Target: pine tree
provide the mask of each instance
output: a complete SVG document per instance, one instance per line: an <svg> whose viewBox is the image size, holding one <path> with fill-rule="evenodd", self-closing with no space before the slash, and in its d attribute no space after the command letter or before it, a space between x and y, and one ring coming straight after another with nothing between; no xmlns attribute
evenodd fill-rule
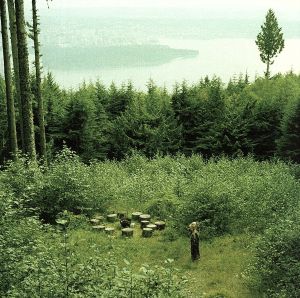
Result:
<svg viewBox="0 0 300 298"><path fill-rule="evenodd" d="M36 0L32 0L32 12L33 24L31 30L32 35L31 35L34 42L35 63L35 95L36 101L38 105L38 111L39 133L39 138L40 152L41 156L46 163L46 140L45 129L44 110L42 94L41 89L41 76L40 51L39 32L40 34L39 25L39 19L37 13Z"/></svg>
<svg viewBox="0 0 300 298"><path fill-rule="evenodd" d="M18 55L17 35L16 28L15 9L14 5L14 0L7 0L8 11L9 15L10 32L11 40L11 45L13 62L14 76L14 80L16 92L16 99L18 106L18 119L20 131L21 147L23 151L24 149L24 142L23 123L23 119L22 106L20 92L19 68Z"/></svg>
<svg viewBox="0 0 300 298"><path fill-rule="evenodd" d="M17 146L17 138L15 116L14 99L13 95L12 86L12 81L10 59L9 39L8 34L7 21L6 0L0 0L0 14L1 18L2 38L3 49L4 69L5 78L6 94L7 116L9 136L10 150L9 150L13 157L16 157L18 147Z"/></svg>
<svg viewBox="0 0 300 298"><path fill-rule="evenodd" d="M288 106L282 122L281 131L282 129L282 136L278 142L278 151L279 155L287 159L289 159L295 162L300 163L300 96L298 99L291 102Z"/></svg>
<svg viewBox="0 0 300 298"><path fill-rule="evenodd" d="M257 37L256 44L260 52L260 57L263 63L267 63L267 68L265 74L266 78L270 78L270 67L274 62L274 58L283 50L284 46L284 42L282 30L283 29L278 26L278 22L276 17L274 11L270 9L267 13L265 23L261 27L261 31Z"/></svg>
<svg viewBox="0 0 300 298"><path fill-rule="evenodd" d="M36 158L35 142L34 131L33 119L32 102L31 93L29 79L29 58L27 42L27 35L25 26L24 7L24 0L15 1L16 25L17 29L18 49L19 66L20 84L20 92L22 104L23 114L23 122L25 150L24 150L29 156L33 160L37 159Z"/></svg>

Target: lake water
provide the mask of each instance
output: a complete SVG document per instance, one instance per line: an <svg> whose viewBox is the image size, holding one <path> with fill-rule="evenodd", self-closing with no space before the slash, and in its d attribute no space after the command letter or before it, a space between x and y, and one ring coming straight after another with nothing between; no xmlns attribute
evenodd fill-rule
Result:
<svg viewBox="0 0 300 298"><path fill-rule="evenodd" d="M184 58L175 59L168 63L154 66L124 67L119 67L91 70L59 70L51 69L59 83L68 88L77 86L84 81L94 81L98 79L108 86L113 81L118 84L131 80L137 88L144 90L147 82L151 77L159 86L166 86L169 90L177 82L185 80L189 82L196 82L206 75L211 76L216 75L222 78L226 83L232 76L247 73L252 79L257 75L263 75L266 66L260 61L259 53L253 39L223 39L201 40L184 40L164 39L159 42L174 48L198 50L199 53L197 57L184 59ZM292 70L298 74L300 71L300 59L296 58L300 50L300 39L288 39L284 50L276 59L274 65L270 66L273 74L279 72L283 73Z"/></svg>

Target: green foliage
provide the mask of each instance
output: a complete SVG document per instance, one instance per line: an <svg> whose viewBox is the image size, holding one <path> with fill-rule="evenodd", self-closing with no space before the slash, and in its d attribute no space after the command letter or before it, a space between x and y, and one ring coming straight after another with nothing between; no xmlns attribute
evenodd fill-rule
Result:
<svg viewBox="0 0 300 298"><path fill-rule="evenodd" d="M263 63L267 63L266 77L269 77L270 74L269 69L269 65L272 65L274 62L273 58L277 56L284 48L284 43L283 34L280 27L279 28L277 19L273 10L269 9L266 18L265 23L261 27L261 31L257 37L256 43L260 52L260 57Z"/></svg>
<svg viewBox="0 0 300 298"><path fill-rule="evenodd" d="M94 180L88 166L81 162L77 156L72 151L65 149L57 156L55 161L50 166L44 176L43 185L33 202L34 205L40 209L40 216L48 222L53 222L59 213L66 210L76 213L80 213L85 208L95 208L101 210L105 210L106 198L102 200L99 197L97 201L94 201L98 194L97 183L93 184Z"/></svg>
<svg viewBox="0 0 300 298"><path fill-rule="evenodd" d="M228 198L224 195L219 196L215 196L202 190L196 189L189 193L188 193L183 205L179 210L177 218L179 219L178 226L183 224L186 228L192 221L197 221L199 224L201 232L201 238L209 238L215 236L223 235L229 231L230 207Z"/></svg>
<svg viewBox="0 0 300 298"><path fill-rule="evenodd" d="M285 297L294 298L299 297L300 293L299 278L300 280L300 249L300 227L297 215L292 219L282 220L271 228L267 230L260 240L256 247L255 254L255 260L250 268L248 272L254 285L260 287L266 293L268 297Z"/></svg>
<svg viewBox="0 0 300 298"><path fill-rule="evenodd" d="M291 101L286 110L283 119L281 128L282 132L282 136L278 141L278 151L280 155L284 158L289 159L294 162L300 163L300 104L300 96L296 101Z"/></svg>
<svg viewBox="0 0 300 298"><path fill-rule="evenodd" d="M259 78L250 84L248 76L231 79L226 87L217 77L211 79L207 77L195 85L189 85L185 82L176 86L172 92L156 86L153 81L149 81L147 92L136 91L130 82L119 87L113 84L108 88L99 82L87 84L83 83L77 90L61 90L49 73L42 82L42 95L44 99L48 160L53 160L57 152L61 150L65 144L78 154L83 161L88 163L94 160L116 159L120 160L137 153L153 158L157 155L165 156L183 153L187 156L194 154L200 154L206 158L225 155L231 157L251 155L260 160L271 159L278 151L277 146L281 137L285 138L286 106L300 98L300 78L291 72L285 75L278 75L270 79ZM1 134L1 158L2 164L7 156L6 112L0 116ZM293 159L286 150L287 156L277 155ZM5 111L5 102L1 102L4 109L0 111Z"/></svg>
<svg viewBox="0 0 300 298"><path fill-rule="evenodd" d="M163 198L149 201L148 206L146 209L147 213L148 213L160 219L171 219L175 216L178 207L175 200L170 199L166 198L163 197Z"/></svg>
<svg viewBox="0 0 300 298"><path fill-rule="evenodd" d="M177 284L181 288L183 280L167 265L157 268L145 266L140 273L135 270L142 264L121 266L119 261L121 250L127 251L130 246L132 255L144 249L144 242L131 246L124 240L111 238L111 243L106 237L88 230L86 217L82 214L74 214L69 212L83 213L89 210L102 213L121 210L129 214L133 211L150 212L154 218L159 217L167 221L167 227L158 238L149 239L162 247L141 252L149 256L164 251L164 255L178 260L180 254L176 246L181 247L179 241L188 243L186 227L192 221L200 221L200 234L202 238L210 238L230 233L234 234L248 232L263 233L276 225L285 218L293 216L299 205L300 184L296 177L298 167L286 165L282 162L257 162L250 158L240 158L232 160L224 158L205 161L200 155L169 157L158 157L150 159L140 155L135 155L121 162L109 161L85 164L71 151L65 148L48 167L40 166L21 157L17 161L8 163L0 174L0 241L0 261L4 264L1 279L1 295L11 297L29 297L42 296L65 297L67 291L76 297L88 296L95 292L98 296L117 297L116 291L127 297L131 292L157 295L174 297ZM61 231L42 224L31 214L35 214L48 221L60 223ZM69 235L83 229L79 239L69 239ZM117 263L114 256L105 254L112 249L116 255ZM96 241L96 248L94 252L92 248ZM84 244L86 248L77 251ZM68 225L62 225L66 219ZM222 289L218 293L227 293ZM102 283L98 285L99 277Z"/></svg>

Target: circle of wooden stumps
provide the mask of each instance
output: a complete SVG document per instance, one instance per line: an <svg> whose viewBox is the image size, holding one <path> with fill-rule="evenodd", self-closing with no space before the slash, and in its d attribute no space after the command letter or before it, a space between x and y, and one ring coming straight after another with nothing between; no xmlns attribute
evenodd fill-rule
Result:
<svg viewBox="0 0 300 298"><path fill-rule="evenodd" d="M121 230L122 232L122 236L127 237L133 237L133 231L135 231L131 228L125 228Z"/></svg>
<svg viewBox="0 0 300 298"><path fill-rule="evenodd" d="M160 220L153 223L150 222L151 218L151 214L144 214L141 212L133 212L131 218L132 221L139 221L142 232L142 237L147 238L152 237L154 231L157 230L161 231L165 229L166 225L165 221ZM101 232L105 232L108 235L113 235L115 232L115 228L111 227L107 227L103 224L105 217L100 215L96 215L90 221L92 225L93 230ZM115 223L119 218L124 218L125 214L123 211L118 213L114 213L106 215L107 222L111 223ZM134 233L134 223L132 223L130 227L128 227L121 229L121 234L123 237L132 238Z"/></svg>
<svg viewBox="0 0 300 298"><path fill-rule="evenodd" d="M112 223L116 221L117 219L117 214L108 214L107 217L107 221Z"/></svg>

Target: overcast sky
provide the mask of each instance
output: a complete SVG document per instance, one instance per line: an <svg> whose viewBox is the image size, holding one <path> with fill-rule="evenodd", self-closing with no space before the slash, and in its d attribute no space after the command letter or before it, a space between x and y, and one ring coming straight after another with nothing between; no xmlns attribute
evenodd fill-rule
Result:
<svg viewBox="0 0 300 298"><path fill-rule="evenodd" d="M220 7L229 7L227 6L236 7L257 7L259 8L272 7L275 9L284 9L288 8L292 9L297 7L299 10L300 4L300 0L250 0L246 1L238 0L174 0L53 0L51 5L58 8L65 7L133 7L185 7L190 6L195 7L207 7L212 8L217 6ZM46 0L38 0L40 6L45 6ZM30 0L25 0L25 2L30 2Z"/></svg>

